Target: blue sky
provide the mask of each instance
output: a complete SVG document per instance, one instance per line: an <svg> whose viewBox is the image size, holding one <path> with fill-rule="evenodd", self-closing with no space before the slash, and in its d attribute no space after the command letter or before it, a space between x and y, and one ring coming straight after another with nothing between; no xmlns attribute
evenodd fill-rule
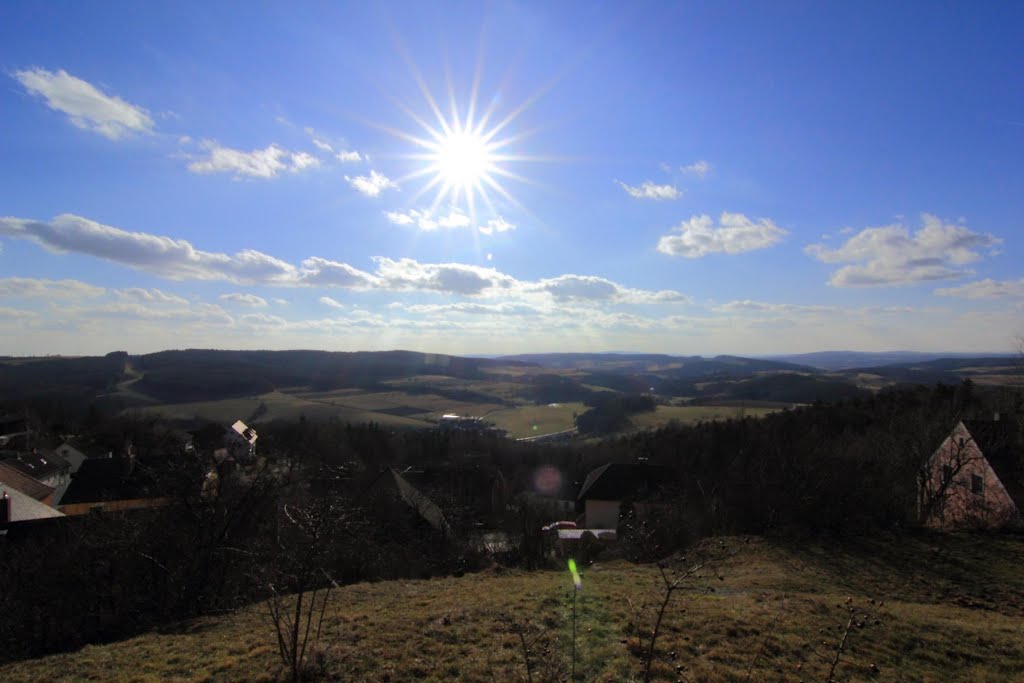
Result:
<svg viewBox="0 0 1024 683"><path fill-rule="evenodd" d="M402 348L453 353L631 350L686 354L799 352L825 349L1005 351L1024 333L1024 169L1024 7L1017 3L505 3L118 3L0 4L0 354L140 352L184 347L368 349Z"/></svg>

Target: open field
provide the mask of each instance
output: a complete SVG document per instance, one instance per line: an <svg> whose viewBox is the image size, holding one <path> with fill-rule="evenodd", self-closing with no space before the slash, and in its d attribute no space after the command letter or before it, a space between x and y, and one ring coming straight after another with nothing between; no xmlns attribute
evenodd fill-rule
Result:
<svg viewBox="0 0 1024 683"><path fill-rule="evenodd" d="M303 398L296 395L275 391L255 397L152 406L139 409L144 414L161 415L171 419L189 420L197 418L222 423L229 423L239 419L256 424L276 420L295 420L302 416L314 421L334 418L358 423L372 421L394 427L430 427L430 423L406 416L377 412L357 406L345 405L342 398L336 398L329 401Z"/></svg>
<svg viewBox="0 0 1024 683"><path fill-rule="evenodd" d="M847 621L846 602L869 607L873 618L850 631L834 677L840 681L990 682L1024 680L1024 537L1005 535L935 535L929 534L830 541L791 542L730 538L704 544L716 552L720 542L731 555L716 568L722 579L709 575L676 594L666 613L653 670L658 681L824 681ZM351 585L334 591L324 627L324 679L350 681L519 681L527 679L518 642L501 617L527 623L529 633L548 632L551 645L534 653L534 681L549 668L568 669L571 626L568 597L571 584L567 571L489 571L464 577ZM272 629L258 606L218 618L203 618L116 643L0 667L0 679L7 681L63 680L146 681L273 680L281 672ZM631 607L657 598L658 575L654 566L599 560L583 572L583 589L578 598L577 672L583 680L607 683L642 680Z"/></svg>
<svg viewBox="0 0 1024 683"><path fill-rule="evenodd" d="M574 428L574 416L584 412L589 408L580 402L537 405L527 404L511 407L496 402L476 401L461 401L429 393L405 393L396 387L396 391L368 392L358 389L344 389L321 392L297 389L286 392L276 391L253 397L173 404L149 405L134 409L146 414L162 415L172 419L189 420L197 418L223 423L239 419L256 424L279 420L294 420L302 416L311 420L337 419L354 422L374 422L393 427L431 427L442 414L450 413L481 417L508 431L511 438L522 438L558 432ZM711 406L657 406L656 411L632 416L634 428L641 429L662 427L674 421L690 425L703 420L725 419L742 415L759 417L772 412L775 408L756 406L715 405ZM492 396L497 390L496 386L486 386ZM485 395L474 386L470 390Z"/></svg>
<svg viewBox="0 0 1024 683"><path fill-rule="evenodd" d="M500 428L507 430L510 438L520 438L543 435L568 430L574 427L574 414L580 414L589 409L581 403L556 403L544 405L532 405L496 410L486 415L486 419Z"/></svg>
<svg viewBox="0 0 1024 683"><path fill-rule="evenodd" d="M693 424L702 421L728 419L742 416L759 417L777 411L777 409L760 407L711 406L670 406L658 405L653 412L638 413L630 416L633 426L640 429L657 428L665 426L674 421L683 424Z"/></svg>

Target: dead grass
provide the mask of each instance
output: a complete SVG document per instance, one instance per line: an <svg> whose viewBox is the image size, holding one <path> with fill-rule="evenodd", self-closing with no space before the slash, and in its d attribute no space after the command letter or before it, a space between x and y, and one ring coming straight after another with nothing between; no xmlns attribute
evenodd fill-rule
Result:
<svg viewBox="0 0 1024 683"><path fill-rule="evenodd" d="M863 605L875 599L878 623L852 631L835 677L841 681L1024 681L1024 537L997 535L922 535L866 539L837 543L783 543L757 539L724 539L740 551L721 568L725 581L696 582L670 605L653 669L659 681L743 682L758 651L749 681L823 681L828 668L820 655L832 653L846 619L843 607L848 597ZM569 577L566 572L490 571L459 578L357 584L334 594L324 638L326 679L356 681L525 681L525 672L515 636L501 623L500 615L509 615L534 629L549 630L559 638L547 654L536 652L540 663L568 662ZM256 608L217 619L202 619L120 642L0 667L0 681L143 681L274 680L280 672L271 628ZM578 669L584 680L608 683L639 680L640 660L632 651L631 611L628 602L656 596L658 579L653 568L617 560L593 564L585 571L579 603Z"/></svg>

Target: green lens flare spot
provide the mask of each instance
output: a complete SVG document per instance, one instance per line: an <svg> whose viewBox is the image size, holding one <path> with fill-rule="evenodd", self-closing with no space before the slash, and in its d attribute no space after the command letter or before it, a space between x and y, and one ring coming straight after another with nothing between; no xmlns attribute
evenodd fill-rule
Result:
<svg viewBox="0 0 1024 683"><path fill-rule="evenodd" d="M573 579L574 585L576 590L582 590L582 580L578 572L576 563L574 559L570 558L568 561L568 567Z"/></svg>

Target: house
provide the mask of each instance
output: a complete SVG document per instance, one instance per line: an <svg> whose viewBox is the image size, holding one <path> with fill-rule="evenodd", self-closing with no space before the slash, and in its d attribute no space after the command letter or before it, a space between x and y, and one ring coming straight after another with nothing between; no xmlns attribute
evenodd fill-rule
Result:
<svg viewBox="0 0 1024 683"><path fill-rule="evenodd" d="M257 432L240 420L236 420L226 431L224 439L227 448L235 458L251 457L255 455L255 445L258 438Z"/></svg>
<svg viewBox="0 0 1024 683"><path fill-rule="evenodd" d="M17 468L13 467L8 461L0 462L0 480L36 501L48 506L53 504L55 488L41 482Z"/></svg>
<svg viewBox="0 0 1024 683"><path fill-rule="evenodd" d="M988 420L960 421L934 452L918 476L918 517L925 526L938 529L972 528L995 528L1019 520L1024 509L1024 464L1016 443L1016 426L1012 421Z"/></svg>
<svg viewBox="0 0 1024 683"><path fill-rule="evenodd" d="M54 489L52 505L58 505L61 498L70 483L71 477L71 464L56 452L42 449L33 449L29 451L19 452L16 457L7 458L3 462L13 468Z"/></svg>
<svg viewBox="0 0 1024 683"><path fill-rule="evenodd" d="M169 504L173 500L162 491L152 468L132 457L122 458L102 458L86 460L75 474L57 508L67 515L87 514L94 510L118 511L157 507Z"/></svg>
<svg viewBox="0 0 1024 683"><path fill-rule="evenodd" d="M7 481L0 479L0 535L13 524L64 517L62 513L36 499L32 496L24 493Z"/></svg>
<svg viewBox="0 0 1024 683"><path fill-rule="evenodd" d="M591 471L586 478L577 499L583 509L586 529L614 529L618 527L620 512L624 503L632 505L636 516L648 514L656 503L659 494L673 478L673 472L667 468L641 463L611 463Z"/></svg>
<svg viewBox="0 0 1024 683"><path fill-rule="evenodd" d="M90 457L69 441L65 441L53 451L60 456L70 464L70 472L72 475L78 471L84 461Z"/></svg>

